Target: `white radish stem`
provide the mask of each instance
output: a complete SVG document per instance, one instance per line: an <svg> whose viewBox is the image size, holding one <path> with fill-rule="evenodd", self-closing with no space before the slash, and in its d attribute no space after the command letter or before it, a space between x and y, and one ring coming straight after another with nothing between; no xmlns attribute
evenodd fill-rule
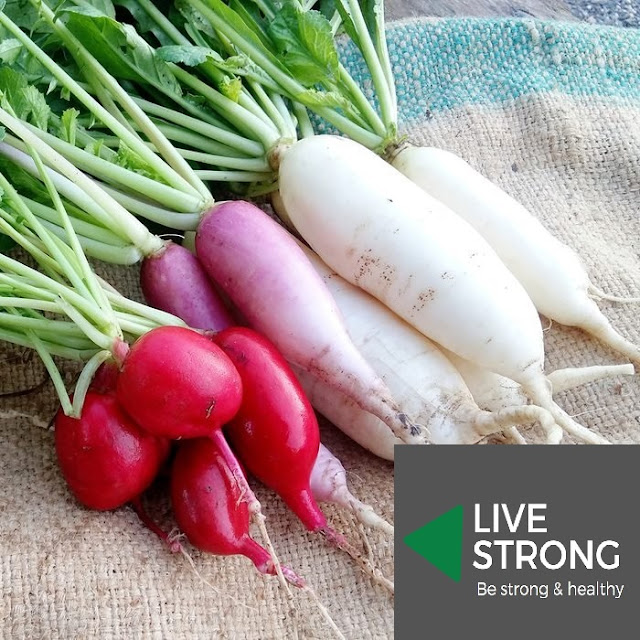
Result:
<svg viewBox="0 0 640 640"><path fill-rule="evenodd" d="M370 527L378 529L390 535L394 534L394 527L377 514L371 506L364 503L351 494L347 484L346 471L340 460L333 455L324 445L320 444L317 460L313 468L310 480L311 489L316 500L337 504L351 511L360 522Z"/></svg>
<svg viewBox="0 0 640 640"><path fill-rule="evenodd" d="M393 161L393 166L426 192L444 204L474 227L491 246L527 291L538 311L547 317L562 324L579 327L591 333L603 342L633 360L640 361L640 348L618 334L591 298L592 292L606 299L617 299L602 292L592 284L580 259L574 251L554 237L527 209L469 165L466 161L451 152L435 148L409 146L399 152Z"/></svg>
<svg viewBox="0 0 640 640"><path fill-rule="evenodd" d="M625 375L635 375L635 369L633 364L629 363L628 364L612 365L599 365L584 367L559 369L547 375L547 378L551 384L553 393L569 390L579 385L604 379L614 377Z"/></svg>

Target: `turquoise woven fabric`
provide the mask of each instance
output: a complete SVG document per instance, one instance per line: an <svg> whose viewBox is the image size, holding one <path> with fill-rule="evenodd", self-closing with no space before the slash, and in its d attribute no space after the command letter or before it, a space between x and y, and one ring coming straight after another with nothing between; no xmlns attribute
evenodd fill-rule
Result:
<svg viewBox="0 0 640 640"><path fill-rule="evenodd" d="M576 23L514 19L425 19L391 24L388 31L390 53L397 81L400 121L405 124L422 121L432 113L450 109L469 103L484 104L505 103L532 93L557 91L575 95L600 95L640 101L640 30L596 26ZM358 52L347 46L344 52L346 66L359 78L367 78Z"/></svg>

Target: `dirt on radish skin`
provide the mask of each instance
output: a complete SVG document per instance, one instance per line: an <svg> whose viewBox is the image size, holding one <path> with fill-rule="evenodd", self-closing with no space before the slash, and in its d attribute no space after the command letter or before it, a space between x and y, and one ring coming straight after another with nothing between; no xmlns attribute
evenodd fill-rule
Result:
<svg viewBox="0 0 640 640"><path fill-rule="evenodd" d="M393 161L393 165L427 193L436 198L469 223L485 238L526 290L539 312L548 318L566 325L580 327L632 360L640 363L640 346L633 344L614 329L593 298L622 300L614 296L609 296L593 284L581 259L569 246L559 241L521 204L475 169L462 158L447 150L431 147L416 147L409 145L401 151Z"/></svg>
<svg viewBox="0 0 640 640"><path fill-rule="evenodd" d="M606 444L606 440L575 421L553 401L550 386L544 376L544 343L538 313L524 289L475 229L372 152L350 140L336 136L318 135L300 141L284 153L280 166L279 186L284 205L297 230L325 262L348 281L369 292L422 333L454 352L490 370L519 382L532 401L549 412L563 429L586 442Z"/></svg>
<svg viewBox="0 0 640 640"><path fill-rule="evenodd" d="M135 499L152 483L169 452L169 440L150 435L138 427L119 407L114 394L100 394L89 390L85 399L81 417L77 419L66 416L60 408L54 420L56 453L60 469L71 491L84 506L94 509L105 510L115 509Z"/></svg>

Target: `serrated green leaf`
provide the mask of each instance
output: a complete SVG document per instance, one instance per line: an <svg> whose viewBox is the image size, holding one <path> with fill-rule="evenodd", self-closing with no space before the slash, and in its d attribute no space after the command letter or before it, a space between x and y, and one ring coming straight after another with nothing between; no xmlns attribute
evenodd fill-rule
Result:
<svg viewBox="0 0 640 640"><path fill-rule="evenodd" d="M286 70L281 63L278 57L270 47L266 46L258 34L244 21L240 15L220 0L206 0L206 3L225 25L229 30L233 31L236 37L243 40L243 45L253 49L260 54L280 70L286 73ZM207 18L197 13L190 13L188 7L188 0L178 0L178 6L185 17L190 22L193 16L199 16L199 20L203 20L205 25L208 24L211 30L212 25ZM193 21L198 18L193 17ZM215 36L215 28L213 32Z"/></svg>
<svg viewBox="0 0 640 640"><path fill-rule="evenodd" d="M89 153L98 157L101 157L101 153L103 146L103 139L94 139L83 148L88 153Z"/></svg>
<svg viewBox="0 0 640 640"><path fill-rule="evenodd" d="M51 110L43 94L33 84L23 90L30 111L28 119L37 127L47 132Z"/></svg>
<svg viewBox="0 0 640 640"><path fill-rule="evenodd" d="M81 112L74 108L69 108L63 112L60 121L60 137L65 141L75 146L76 142L77 124L77 119Z"/></svg>
<svg viewBox="0 0 640 640"><path fill-rule="evenodd" d="M306 91L298 93L293 97L304 105L311 108L318 107L341 108L345 113L349 113L353 112L353 107L352 103L338 92L326 91L320 91L313 89L307 89Z"/></svg>
<svg viewBox="0 0 640 640"><path fill-rule="evenodd" d="M165 180L143 159L137 153L132 150L123 142L121 142L114 160L117 165L133 171L139 175L142 175L161 183L166 184Z"/></svg>
<svg viewBox="0 0 640 640"><path fill-rule="evenodd" d="M269 33L288 70L304 85L310 87L317 84L335 83L339 70L339 61L329 23L323 15L316 11L302 11L292 5L288 4L283 6L269 26Z"/></svg>
<svg viewBox="0 0 640 640"><path fill-rule="evenodd" d="M339 70L339 62L338 55L333 38L330 24L326 18L319 12L314 10L310 10L305 12L298 12L299 33L302 41L320 65L324 66L329 72L332 77L337 77Z"/></svg>
<svg viewBox="0 0 640 640"><path fill-rule="evenodd" d="M0 61L11 66L17 61L18 57L22 51L22 45L16 38L8 38L0 42Z"/></svg>
<svg viewBox="0 0 640 640"><path fill-rule="evenodd" d="M25 77L16 71L8 67L2 67L0 70L0 96L5 107L9 107L18 118L25 119L29 113L29 106L24 91L29 85Z"/></svg>
<svg viewBox="0 0 640 640"><path fill-rule="evenodd" d="M34 6L30 0L8 0L0 5L0 10L4 13L16 24L20 27L26 30L32 30L40 20L39 10Z"/></svg>
<svg viewBox="0 0 640 640"><path fill-rule="evenodd" d="M213 57L214 53L211 49L205 47L192 45L172 45L158 48L156 51L157 56L166 62L170 62L178 64L183 64L190 67L195 67L205 62L208 58Z"/></svg>
<svg viewBox="0 0 640 640"><path fill-rule="evenodd" d="M164 62L155 55L155 50L138 34L133 26L120 23L105 15L95 8L87 6L64 10L67 26L90 52L109 72L120 80L130 80L149 84L165 92L181 95L181 90L179 84Z"/></svg>

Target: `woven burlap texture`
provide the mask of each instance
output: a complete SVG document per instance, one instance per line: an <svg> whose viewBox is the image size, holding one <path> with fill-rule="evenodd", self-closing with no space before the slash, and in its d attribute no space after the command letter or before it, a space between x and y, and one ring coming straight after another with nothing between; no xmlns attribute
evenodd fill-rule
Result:
<svg viewBox="0 0 640 640"><path fill-rule="evenodd" d="M134 638L217 638L266 640L272 638L331 638L331 632L309 599L298 595L291 604L273 579L262 579L244 558L216 558L190 550L197 570L213 586L207 586L181 555L174 556L140 524L129 507L103 514L82 509L70 495L56 467L52 431L47 427L57 405L50 383L31 394L2 400L0 418L0 637L9 639ZM639 105L614 98L584 98L553 94L523 96L503 106L466 106L433 115L427 123L408 132L414 142L440 145L459 153L522 202L556 234L579 252L598 286L616 295L638 295L640 288L640 232ZM354 639L393 637L393 600L361 574L346 557L307 533L271 492L258 488L272 538L281 558L309 580L347 638ZM588 385L556 398L567 411L614 442L640 442L639 382L634 378L627 378ZM323 440L344 461L353 491L389 520L393 520L393 466L360 449L328 425L323 425ZM552 325L545 335L548 368L625 361L579 331ZM1 347L0 381L2 393L33 387L46 377L38 360L17 348ZM600 307L625 336L639 344L638 307L604 302ZM163 479L145 501L153 515L167 528L173 525ZM393 541L369 532L373 557L388 574L393 572ZM138 295L135 270L102 269L102 273L127 294ZM361 534L349 516L327 507L331 522L357 544ZM64 366L70 383L78 368L70 363ZM425 593L425 612L429 605L429 594ZM425 487L425 501L433 488Z"/></svg>

